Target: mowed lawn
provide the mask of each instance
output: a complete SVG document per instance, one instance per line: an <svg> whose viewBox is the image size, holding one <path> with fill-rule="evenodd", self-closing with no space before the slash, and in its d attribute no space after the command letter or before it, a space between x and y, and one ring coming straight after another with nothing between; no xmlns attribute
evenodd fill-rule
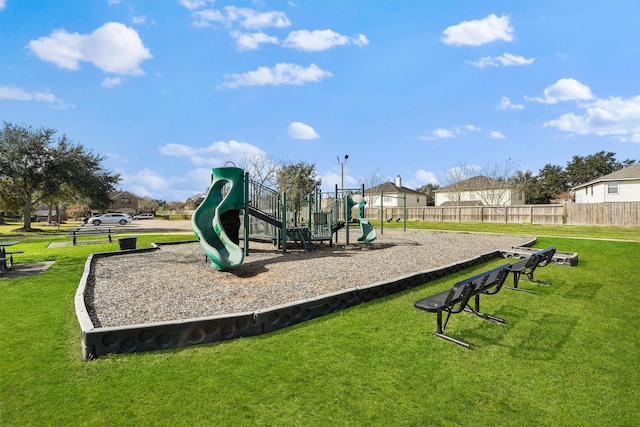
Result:
<svg viewBox="0 0 640 427"><path fill-rule="evenodd" d="M378 426L500 425L511 426L640 426L640 272L640 233L636 228L628 233L629 241L592 240L576 231L577 237L539 237L536 247L556 246L559 251L580 253L578 267L550 266L536 271L536 277L554 282L548 286L522 281L520 286L538 291L536 295L506 290L482 300L482 310L507 319L507 325L495 324L464 313L452 317L446 332L472 344L468 350L434 336L435 316L415 309L413 301L447 288L456 281L505 262L498 260L405 292L261 336L164 351L107 356L91 362L81 363L80 336L73 300L88 254L119 249L117 243L55 248L45 248L52 241L65 239L52 235L22 238L20 262L55 260L54 266L38 277L0 280L0 424L4 426L44 425L51 426L126 426L130 425L213 426L267 425L272 426ZM188 236L140 235L138 248L156 241L193 239Z"/></svg>

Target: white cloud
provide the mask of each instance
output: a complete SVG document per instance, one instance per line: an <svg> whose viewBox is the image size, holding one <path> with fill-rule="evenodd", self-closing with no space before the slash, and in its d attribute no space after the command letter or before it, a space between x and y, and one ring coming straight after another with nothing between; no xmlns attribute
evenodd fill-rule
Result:
<svg viewBox="0 0 640 427"><path fill-rule="evenodd" d="M505 135L498 131L491 131L490 133L490 137L494 139L505 139L506 137Z"/></svg>
<svg viewBox="0 0 640 427"><path fill-rule="evenodd" d="M103 80L101 86L107 88L112 88L120 85L123 81L123 79L119 77L108 77Z"/></svg>
<svg viewBox="0 0 640 427"><path fill-rule="evenodd" d="M549 104L555 104L561 101L584 100L594 99L589 87L571 78L564 78L558 80L558 81L544 90L544 98L538 97L531 98L525 97L526 100Z"/></svg>
<svg viewBox="0 0 640 427"><path fill-rule="evenodd" d="M303 123L299 122L292 122L288 127L288 133L290 137L294 139L305 140L316 139L321 138L312 127Z"/></svg>
<svg viewBox="0 0 640 427"><path fill-rule="evenodd" d="M159 148L159 152L164 155L175 157L183 157L188 158L190 162L196 165L201 166L207 165L212 167L221 166L228 161L239 162L246 157L250 158L253 157L266 156L265 152L257 147L250 144L232 140L228 142L219 141L211 144L210 146L202 148L196 148L182 144L169 143L164 145Z"/></svg>
<svg viewBox="0 0 640 427"><path fill-rule="evenodd" d="M232 31L231 35L236 41L238 50L243 51L250 50L254 50L259 48L261 44L265 43L278 44L279 42L278 37L269 36L263 32L253 33L243 33L236 31Z"/></svg>
<svg viewBox="0 0 640 427"><path fill-rule="evenodd" d="M535 58L530 58L528 59L521 56L518 56L507 53L505 53L502 55L494 58L490 57L483 57L476 61L470 63L473 65L480 68L483 68L487 66L517 66L528 65L532 64L535 60Z"/></svg>
<svg viewBox="0 0 640 427"><path fill-rule="evenodd" d="M304 30L294 31L290 33L283 43L283 47L293 48L299 50L308 52L328 50L336 46L341 46L350 44L354 44L358 46L363 46L369 43L367 38L361 34L354 38L343 35L328 29L326 30L316 30L312 31Z"/></svg>
<svg viewBox="0 0 640 427"><path fill-rule="evenodd" d="M418 186L424 185L427 184L439 184L439 182L436 177L434 173L424 170L420 170L416 171L414 175L416 180L419 184Z"/></svg>
<svg viewBox="0 0 640 427"><path fill-rule="evenodd" d="M133 16L132 18L132 22L135 24L144 24L146 21L146 17L144 16Z"/></svg>
<svg viewBox="0 0 640 427"><path fill-rule="evenodd" d="M0 10L4 9L6 5L6 1L4 0L0 0Z"/></svg>
<svg viewBox="0 0 640 427"><path fill-rule="evenodd" d="M220 11L216 10L203 10L194 12L194 17L195 15L197 19L193 22L195 27L202 28L210 26L212 22L217 22L224 23L228 22L228 18L221 13Z"/></svg>
<svg viewBox="0 0 640 427"><path fill-rule="evenodd" d="M240 8L232 6L227 6L225 8L229 20L234 21L238 20L240 25L245 28L252 29L257 29L270 27L281 28L287 27L292 24L284 12L273 11L261 13L249 8Z"/></svg>
<svg viewBox="0 0 640 427"><path fill-rule="evenodd" d="M30 93L19 87L13 86L0 86L0 99L3 99L19 101L33 101L49 103L54 107L63 109L68 107L63 101L59 99L53 94L49 92L38 92Z"/></svg>
<svg viewBox="0 0 640 427"><path fill-rule="evenodd" d="M430 141L442 139L454 138L458 135L464 133L465 131L476 132L481 132L482 129L474 125L469 124L462 126L458 126L452 129L441 128L434 130L430 133L419 138L425 141Z"/></svg>
<svg viewBox="0 0 640 427"><path fill-rule="evenodd" d="M302 85L308 83L316 82L328 77L332 76L331 72L323 70L313 63L308 67L287 63L278 63L272 68L264 67L260 67L256 70L241 74L229 74L225 75L226 82L223 86L234 88L241 86L261 86L270 85L274 86L287 85Z"/></svg>
<svg viewBox="0 0 640 427"><path fill-rule="evenodd" d="M441 128L432 131L429 133L420 137L421 140L426 141L430 141L449 138L454 138L455 136L454 132L451 131L446 129Z"/></svg>
<svg viewBox="0 0 640 427"><path fill-rule="evenodd" d="M5 99L25 101L33 99L33 95L25 91L21 88L13 86L0 86L0 99Z"/></svg>
<svg viewBox="0 0 640 427"><path fill-rule="evenodd" d="M29 48L42 60L53 63L59 67L72 70L78 70L80 62L88 62L105 72L127 75L140 75L144 73L140 67L141 62L152 57L151 53L143 44L138 34L135 30L120 23L111 22L105 24L90 34L69 33L62 29L56 30L48 37L42 37L29 43Z"/></svg>
<svg viewBox="0 0 640 427"><path fill-rule="evenodd" d="M118 171L122 177L122 184L130 191L140 196L164 199L168 201L183 201L197 193L204 192L210 184L211 174L211 168L191 168L185 175L175 176L163 176L157 172L149 169L144 169L132 174L126 173L123 171Z"/></svg>
<svg viewBox="0 0 640 427"><path fill-rule="evenodd" d="M640 95L627 99L616 98L598 99L592 102L584 103L579 106L585 110L582 115L571 113L564 114L557 119L546 122L543 127L554 127L560 130L582 135L615 136L622 141L635 142L640 142Z"/></svg>
<svg viewBox="0 0 640 427"><path fill-rule="evenodd" d="M504 96L503 95L500 102L497 106L498 109L524 109L524 106L520 104L512 104L509 98Z"/></svg>
<svg viewBox="0 0 640 427"><path fill-rule="evenodd" d="M184 7L190 10L195 10L199 8L203 7L206 5L206 1L202 0L180 0L180 4Z"/></svg>
<svg viewBox="0 0 640 427"><path fill-rule="evenodd" d="M228 25L232 23L236 23L240 26L247 29L258 30L264 28L283 28L291 25L290 21L284 12L275 11L263 12L259 12L253 9L230 6L225 7L223 12L217 9L211 9L195 10L206 5L202 2L190 1L184 1L180 3L190 10L194 11L193 15L196 19L193 24L197 27L206 27L210 26L212 22Z"/></svg>
<svg viewBox="0 0 640 427"><path fill-rule="evenodd" d="M155 190L164 190L169 187L169 182L157 173L148 169L144 169L133 175L126 175L124 181L130 185L133 184L137 185L141 189L145 189L142 191L135 191L136 194L143 196L150 196L152 193L148 191L148 189Z"/></svg>
<svg viewBox="0 0 640 427"><path fill-rule="evenodd" d="M446 44L460 46L464 45L477 46L492 42L497 40L512 41L514 29L510 25L510 18L506 16L497 17L494 13L483 19L471 21L464 21L457 25L451 26L444 30L442 41Z"/></svg>
<svg viewBox="0 0 640 427"><path fill-rule="evenodd" d="M336 172L330 171L331 172L322 173L320 177L322 181L321 190L325 192L330 192L334 191L337 185L339 189L342 185L342 174L340 170ZM344 166L344 188L359 188L362 183L359 179L352 176L347 166Z"/></svg>

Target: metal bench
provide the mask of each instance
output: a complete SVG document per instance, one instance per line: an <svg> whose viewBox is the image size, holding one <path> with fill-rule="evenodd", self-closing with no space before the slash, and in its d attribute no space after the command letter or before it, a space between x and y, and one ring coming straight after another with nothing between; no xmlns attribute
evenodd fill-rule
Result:
<svg viewBox="0 0 640 427"><path fill-rule="evenodd" d="M112 242L112 236L117 235L116 229L112 227L104 227L98 226L92 227L83 226L75 228L69 229L68 228L66 236L73 238L73 245L77 245L77 238L87 236L107 236L110 243Z"/></svg>
<svg viewBox="0 0 640 427"><path fill-rule="evenodd" d="M553 258L557 248L553 247L554 246L533 253L529 258L524 259L519 262L512 265L510 269L514 279L513 286L504 286L508 289L535 294L537 292L527 289L518 288L520 277L524 274L528 281L544 284L550 284L550 282L534 279L534 271L539 267L543 267L549 264Z"/></svg>
<svg viewBox="0 0 640 427"><path fill-rule="evenodd" d="M436 336L468 348L469 344L449 336L444 333L446 326L451 315L465 311L471 312L484 319L499 323L507 323L504 319L480 312L480 298L481 294L493 295L499 292L509 274L511 265L506 264L459 282L449 289L414 302L414 306L418 309L429 312L436 313ZM472 297L476 298L473 308L469 306L469 302ZM443 312L448 313L443 324Z"/></svg>

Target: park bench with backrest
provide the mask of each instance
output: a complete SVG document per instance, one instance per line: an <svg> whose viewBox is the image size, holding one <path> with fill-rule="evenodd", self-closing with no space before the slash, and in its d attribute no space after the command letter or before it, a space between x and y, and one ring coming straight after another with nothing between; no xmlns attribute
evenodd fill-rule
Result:
<svg viewBox="0 0 640 427"><path fill-rule="evenodd" d="M110 243L112 242L112 236L118 235L115 227L95 226L79 226L81 227L72 228L68 229L66 236L73 238L73 245L76 245L78 241L78 237L93 236L107 236Z"/></svg>
<svg viewBox="0 0 640 427"><path fill-rule="evenodd" d="M524 274L528 281L544 284L550 284L550 282L535 279L534 274L535 270L540 267L544 267L550 263L553 257L556 252L556 248L552 246L534 253L528 258L522 260L512 265L510 271L513 275L513 286L504 286L508 289L531 293L535 293L533 290L518 288L519 281L522 275Z"/></svg>
<svg viewBox="0 0 640 427"><path fill-rule="evenodd" d="M472 313L484 319L499 323L507 323L504 319L480 312L480 295L496 295L503 286L505 280L509 273L510 264L506 264L496 268L456 283L449 289L414 302L414 306L418 309L429 312L436 313L436 336L468 348L469 344L446 335L444 331L451 315L467 311ZM472 297L475 299L474 306L470 307L469 302ZM448 313L443 323L443 312Z"/></svg>

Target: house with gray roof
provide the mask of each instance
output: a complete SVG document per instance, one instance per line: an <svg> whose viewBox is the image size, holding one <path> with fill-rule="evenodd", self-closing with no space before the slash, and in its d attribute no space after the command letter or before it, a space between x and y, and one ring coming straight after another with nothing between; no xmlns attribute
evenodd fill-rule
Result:
<svg viewBox="0 0 640 427"><path fill-rule="evenodd" d="M593 180L574 187L571 191L574 197L576 203L593 203L616 202L640 202L640 162Z"/></svg>
<svg viewBox="0 0 640 427"><path fill-rule="evenodd" d="M523 205L525 202L524 190L512 185L506 181L493 179L489 177L480 175L456 182L435 191L435 206L492 206Z"/></svg>
<svg viewBox="0 0 640 427"><path fill-rule="evenodd" d="M364 198L367 203L367 207L380 207L382 203L385 208L403 207L406 196L406 207L427 206L427 195L402 185L401 177L398 175L394 182L387 182L365 190L365 194ZM381 193L383 198L380 198Z"/></svg>

